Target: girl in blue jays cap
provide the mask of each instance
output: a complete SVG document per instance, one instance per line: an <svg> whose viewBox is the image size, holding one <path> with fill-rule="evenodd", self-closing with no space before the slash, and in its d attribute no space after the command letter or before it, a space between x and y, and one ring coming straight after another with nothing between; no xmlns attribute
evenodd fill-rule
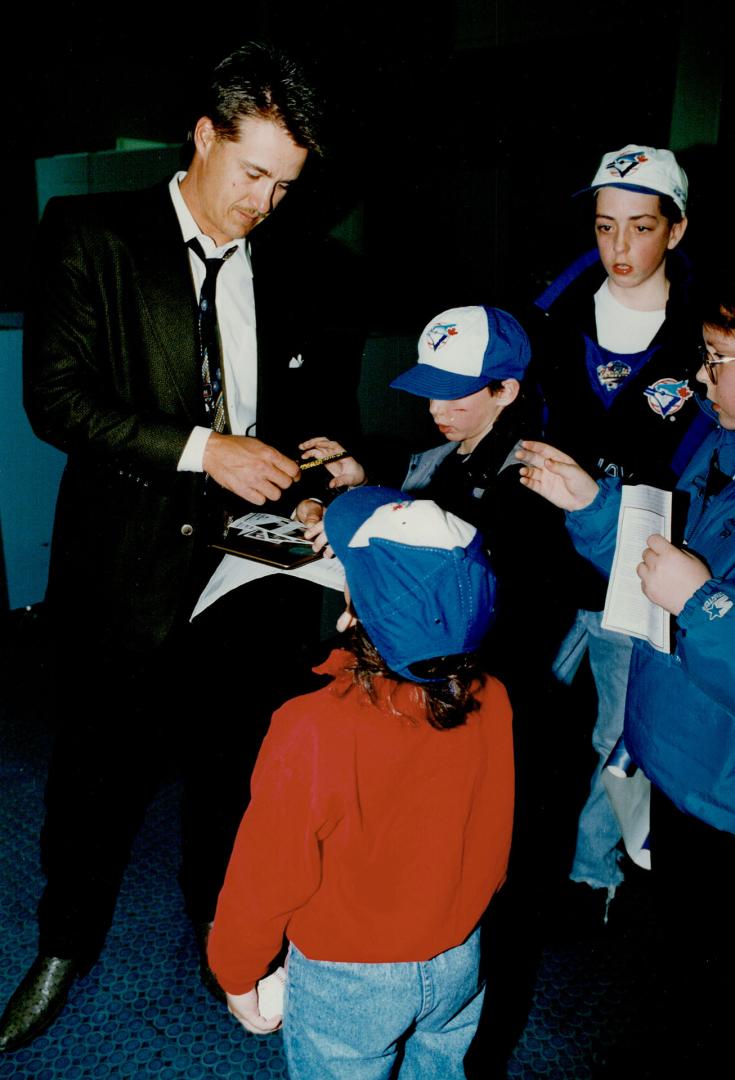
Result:
<svg viewBox="0 0 735 1080"><path fill-rule="evenodd" d="M274 1031L282 1022L290 1080L375 1080L392 1077L451 1080L465 1076L462 1062L478 1024L485 989L479 974L479 919L506 875L513 815L513 767L510 705L500 682L482 675L473 656L492 620L495 583L477 529L428 500L416 500L389 488L361 487L339 496L325 512L328 542L344 566L350 604L339 624L350 632L344 649L335 650L319 671L333 678L324 688L286 703L274 716L252 777L252 799L238 834L210 938L209 959L236 1018L252 1033ZM260 1013L257 985L281 949L284 934L290 943L282 1014L267 1018Z"/></svg>

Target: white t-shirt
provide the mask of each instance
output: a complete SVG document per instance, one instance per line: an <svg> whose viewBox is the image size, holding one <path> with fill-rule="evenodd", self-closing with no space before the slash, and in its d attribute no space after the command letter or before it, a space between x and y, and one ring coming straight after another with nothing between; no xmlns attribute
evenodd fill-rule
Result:
<svg viewBox="0 0 735 1080"><path fill-rule="evenodd" d="M597 338L599 345L615 353L627 354L640 352L648 346L665 320L665 308L652 311L641 311L629 308L621 304L611 293L606 279L594 297Z"/></svg>

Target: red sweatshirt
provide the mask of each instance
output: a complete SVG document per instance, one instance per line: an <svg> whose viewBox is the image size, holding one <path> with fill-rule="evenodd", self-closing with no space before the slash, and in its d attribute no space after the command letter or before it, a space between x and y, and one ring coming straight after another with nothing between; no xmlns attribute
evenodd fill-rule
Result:
<svg viewBox="0 0 735 1080"><path fill-rule="evenodd" d="M209 940L209 962L224 990L236 995L251 990L281 948L284 932L308 958L348 962L393 962L426 960L465 941L506 874L512 827L514 785L510 705L503 685L490 677L476 695L482 706L459 728L443 731L429 726L415 685L377 678L378 701L374 705L343 670L350 654L337 649L318 671L336 676L327 687L287 702L274 716L252 775L252 799L237 836Z"/></svg>

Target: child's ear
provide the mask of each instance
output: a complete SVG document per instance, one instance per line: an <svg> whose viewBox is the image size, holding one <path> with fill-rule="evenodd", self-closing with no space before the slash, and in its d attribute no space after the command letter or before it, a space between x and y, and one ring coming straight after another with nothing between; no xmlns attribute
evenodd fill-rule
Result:
<svg viewBox="0 0 735 1080"><path fill-rule="evenodd" d="M499 402L506 406L512 403L517 397L520 391L520 381L514 378L509 378L502 381L502 389L499 394L495 395Z"/></svg>
<svg viewBox="0 0 735 1080"><path fill-rule="evenodd" d="M671 226L669 240L667 246L667 250L672 250L680 243L688 224L688 219L684 217L678 222L676 222Z"/></svg>

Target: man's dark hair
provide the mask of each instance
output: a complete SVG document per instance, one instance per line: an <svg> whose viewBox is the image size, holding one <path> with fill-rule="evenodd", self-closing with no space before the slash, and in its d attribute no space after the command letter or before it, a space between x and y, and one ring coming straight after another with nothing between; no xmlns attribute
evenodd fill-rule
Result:
<svg viewBox="0 0 735 1080"><path fill-rule="evenodd" d="M469 713L480 707L474 692L485 679L477 654L472 653L431 659L413 663L410 668L418 677L437 680L429 683L413 683L390 669L359 622L351 632L346 645L354 658L345 669L351 673L353 685L359 687L373 703L377 700L374 684L375 677L387 677L399 683L408 683L415 688L417 699L425 707L427 721L433 728L444 730L463 725Z"/></svg>
<svg viewBox="0 0 735 1080"><path fill-rule="evenodd" d="M318 154L322 153L320 134L321 109L316 89L298 63L270 44L252 41L244 44L220 62L215 69L201 115L209 117L219 137L233 141L238 140L240 123L244 118L255 117L271 121L286 130L297 145Z"/></svg>

